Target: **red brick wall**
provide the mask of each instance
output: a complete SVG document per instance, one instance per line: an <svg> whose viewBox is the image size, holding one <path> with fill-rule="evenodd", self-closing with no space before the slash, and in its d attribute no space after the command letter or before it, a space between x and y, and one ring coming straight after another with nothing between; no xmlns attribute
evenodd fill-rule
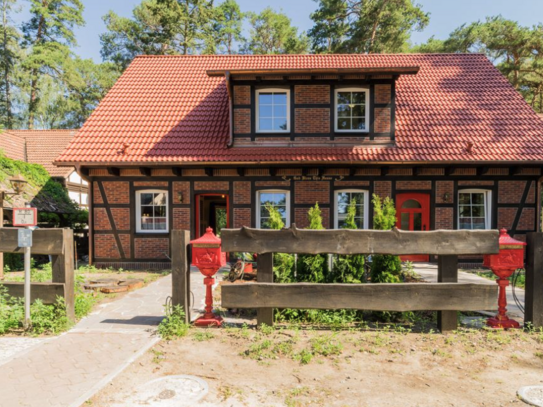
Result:
<svg viewBox="0 0 543 407"><path fill-rule="evenodd" d="M112 230L111 225L105 208L94 208L94 226L95 230Z"/></svg>
<svg viewBox="0 0 543 407"><path fill-rule="evenodd" d="M226 191L229 190L229 182L227 181L200 181L194 183L194 189L197 190L222 191Z"/></svg>
<svg viewBox="0 0 543 407"><path fill-rule="evenodd" d="M451 203L455 201L454 192L454 181L436 181L436 203ZM445 200L445 194L448 194L448 200Z"/></svg>
<svg viewBox="0 0 543 407"><path fill-rule="evenodd" d="M492 186L494 185L494 181L472 181L464 180L462 181L458 181L458 185L461 186L476 186L474 187L481 186ZM462 170L462 169L458 169L456 170L455 171L455 175L471 175L469 174L457 174L457 171ZM465 170L466 170L468 171L472 169L463 169Z"/></svg>
<svg viewBox="0 0 543 407"><path fill-rule="evenodd" d="M250 109L242 108L238 109L234 109L234 133L239 134L246 134L251 133L251 113Z"/></svg>
<svg viewBox="0 0 543 407"><path fill-rule="evenodd" d="M377 108L377 106L374 110L374 131L377 133L389 133L391 130L391 108Z"/></svg>
<svg viewBox="0 0 543 407"><path fill-rule="evenodd" d="M454 222L453 221L453 208L449 207L435 207L435 229L453 229Z"/></svg>
<svg viewBox="0 0 543 407"><path fill-rule="evenodd" d="M281 187L290 186L290 181L256 181L255 184L255 186L263 186L276 187L274 186Z"/></svg>
<svg viewBox="0 0 543 407"><path fill-rule="evenodd" d="M251 208L234 208L233 211L234 220L233 225L234 228L240 228L244 226L250 227L251 225Z"/></svg>
<svg viewBox="0 0 543 407"><path fill-rule="evenodd" d="M110 208L112 216L117 230L130 230L130 208Z"/></svg>
<svg viewBox="0 0 543 407"><path fill-rule="evenodd" d="M135 252L135 259L167 259L169 255L169 238L134 238Z"/></svg>
<svg viewBox="0 0 543 407"><path fill-rule="evenodd" d="M295 85L295 104L330 104L330 85Z"/></svg>
<svg viewBox="0 0 543 407"><path fill-rule="evenodd" d="M308 214L309 208L295 208L294 218L294 222L296 223L297 228L309 228L309 223ZM323 224L325 228L331 228L330 221L330 209L320 207Z"/></svg>
<svg viewBox="0 0 543 407"><path fill-rule="evenodd" d="M335 180L334 185L340 187L369 187L370 184L369 181L336 181Z"/></svg>
<svg viewBox="0 0 543 407"><path fill-rule="evenodd" d="M396 184L396 188L399 190L427 190L431 189L432 185L431 181L397 181Z"/></svg>
<svg viewBox="0 0 543 407"><path fill-rule="evenodd" d="M174 230L190 230L190 220L191 208L173 208L172 213L173 211L173 226L172 226Z"/></svg>
<svg viewBox="0 0 543 407"><path fill-rule="evenodd" d="M517 212L517 208L498 208L498 218L497 223L498 221L497 227L500 228L506 228L507 230L511 230L513 226L514 220L516 216Z"/></svg>
<svg viewBox="0 0 543 407"><path fill-rule="evenodd" d="M175 204L179 204L183 203L187 204L190 203L190 182L186 181L177 181L173 183L173 193L172 202ZM182 202L179 198L179 193L183 194L182 195Z"/></svg>
<svg viewBox="0 0 543 407"><path fill-rule="evenodd" d="M535 187L536 183L535 182L531 182L531 184L529 192L526 199L526 203L535 203Z"/></svg>
<svg viewBox="0 0 543 407"><path fill-rule="evenodd" d="M124 254L125 258L131 258L131 253L130 238L130 234L118 234Z"/></svg>
<svg viewBox="0 0 543 407"><path fill-rule="evenodd" d="M535 208L523 208L522 213L518 223L517 230L534 230L535 228Z"/></svg>
<svg viewBox="0 0 543 407"><path fill-rule="evenodd" d="M129 182L125 181L108 181L102 183L103 185L107 200L109 204L130 204L129 189Z"/></svg>
<svg viewBox="0 0 543 407"><path fill-rule="evenodd" d="M114 234L95 234L94 237L94 253L95 257L100 258L120 258L119 251L116 242Z"/></svg>
<svg viewBox="0 0 543 407"><path fill-rule="evenodd" d="M93 203L98 204L99 204L103 203L103 199L97 181L94 181L92 186L93 190Z"/></svg>
<svg viewBox="0 0 543 407"><path fill-rule="evenodd" d="M141 187L166 187L168 186L168 182L166 181L135 181L134 184L134 186Z"/></svg>
<svg viewBox="0 0 543 407"><path fill-rule="evenodd" d="M524 189L526 185L526 181L499 181L498 186L498 203L520 203L524 192Z"/></svg>
<svg viewBox="0 0 543 407"><path fill-rule="evenodd" d="M233 204L251 204L251 183L247 181L235 181L233 184Z"/></svg>
<svg viewBox="0 0 543 407"><path fill-rule="evenodd" d="M386 104L391 103L391 85L389 84L377 84L374 86L375 94L375 103L378 104Z"/></svg>
<svg viewBox="0 0 543 407"><path fill-rule="evenodd" d="M251 102L250 90L250 86L246 85L242 86L238 85L233 87L234 93L234 104L237 105L249 105Z"/></svg>
<svg viewBox="0 0 543 407"><path fill-rule="evenodd" d="M295 203L300 204L315 204L316 202L324 204L328 204L330 199L330 183L327 181L295 181Z"/></svg>
<svg viewBox="0 0 543 407"><path fill-rule="evenodd" d="M382 198L389 197L391 197L392 191L392 185L391 181L375 181L374 186L374 193Z"/></svg>
<svg viewBox="0 0 543 407"><path fill-rule="evenodd" d="M295 108L295 133L330 133L330 108Z"/></svg>

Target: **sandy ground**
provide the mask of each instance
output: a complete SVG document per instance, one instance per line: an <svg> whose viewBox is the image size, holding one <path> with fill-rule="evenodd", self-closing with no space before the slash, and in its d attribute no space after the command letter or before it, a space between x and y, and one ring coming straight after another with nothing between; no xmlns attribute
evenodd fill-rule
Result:
<svg viewBox="0 0 543 407"><path fill-rule="evenodd" d="M276 328L263 332L250 328L204 329L192 328L188 336L174 341L162 341L134 363L85 405L105 407L123 405L123 400L148 381L165 376L183 374L194 375L207 381L210 389L208 394L197 406L285 406L289 407L312 406L403 406L495 406L524 405L516 396L517 389L526 385L543 385L543 333L511 332L463 329L451 334L403 332L395 328L375 330L355 329L337 331ZM299 359L305 355L313 355L304 365Z"/></svg>

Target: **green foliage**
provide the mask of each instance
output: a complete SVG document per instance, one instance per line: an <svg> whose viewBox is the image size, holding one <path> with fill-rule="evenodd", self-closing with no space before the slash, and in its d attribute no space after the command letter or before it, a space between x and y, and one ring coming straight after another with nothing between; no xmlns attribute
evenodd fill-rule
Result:
<svg viewBox="0 0 543 407"><path fill-rule="evenodd" d="M290 18L284 13L275 11L270 7L266 7L260 14L252 13L247 13L250 26L249 39L244 49L244 53L259 54L302 54L307 53L309 45L308 37L303 33L299 36L297 28L292 26Z"/></svg>
<svg viewBox="0 0 543 407"><path fill-rule="evenodd" d="M7 288L0 284L0 336L10 331L19 327L21 322L24 317L24 307L22 298L17 299L9 296L7 293Z"/></svg>
<svg viewBox="0 0 543 407"><path fill-rule="evenodd" d="M281 230L285 226L280 213L275 206L271 203L267 202L265 205L265 209L269 212L269 217L265 224L265 228L276 230Z"/></svg>
<svg viewBox="0 0 543 407"><path fill-rule="evenodd" d="M292 282L294 270L295 260L294 256L292 254L278 253L274 253L274 281L282 283ZM285 226L280 213L274 205L268 202L264 207L268 211L269 217L266 223L266 227L270 229L279 230Z"/></svg>
<svg viewBox="0 0 543 407"><path fill-rule="evenodd" d="M328 264L328 259L326 255L321 254L317 255L300 255L298 258L297 277L297 281L321 283L325 282L328 278L329 269ZM309 229L316 230L323 230L321 211L317 202L308 212Z"/></svg>
<svg viewBox="0 0 543 407"><path fill-rule="evenodd" d="M158 332L163 339L169 340L182 337L187 335L190 327L190 325L185 323L185 313L183 309L180 305L175 305L171 314L162 320L158 327Z"/></svg>
<svg viewBox="0 0 543 407"><path fill-rule="evenodd" d="M70 324L66 314L66 306L63 298L59 297L58 296L57 301L54 305L44 305L41 300L37 299L31 306L31 333L37 335L46 333L57 334L68 329Z"/></svg>
<svg viewBox="0 0 543 407"><path fill-rule="evenodd" d="M398 256L388 255L374 255L372 259L371 270L371 279L372 283L396 283L400 282L401 272L401 262ZM383 201L379 196L374 194L372 200L374 207L374 216L373 220L374 228L380 230L391 230L396 224L396 211L394 203L390 197L386 197Z"/></svg>
<svg viewBox="0 0 543 407"><path fill-rule="evenodd" d="M225 0L215 9L215 21L212 22L211 35L212 40L208 50L214 50L215 53L224 54L233 54L237 52L234 48L236 43L243 42L242 31L242 24L246 14L241 11L238 3L234 0Z"/></svg>
<svg viewBox="0 0 543 407"><path fill-rule="evenodd" d="M317 53L390 53L406 51L412 31L421 31L429 22L429 16L412 0L367 0L362 2L345 0L319 0L318 9L310 15L315 24L308 34L311 41L313 51Z"/></svg>

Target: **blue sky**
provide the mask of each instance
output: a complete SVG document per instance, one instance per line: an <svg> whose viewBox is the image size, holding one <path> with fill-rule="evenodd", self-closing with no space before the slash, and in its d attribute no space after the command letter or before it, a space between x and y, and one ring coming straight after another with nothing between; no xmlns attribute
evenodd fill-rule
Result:
<svg viewBox="0 0 543 407"><path fill-rule="evenodd" d="M446 38L450 32L462 24L483 19L487 16L500 14L509 19L515 20L524 25L529 26L543 22L543 0L417 0L424 10L430 13L430 23L423 32L414 32L411 39L415 43L424 42L432 36L442 39ZM97 62L101 60L99 35L106 30L101 17L111 10L122 16L129 17L134 6L139 4L141 0L82 0L85 6L84 17L86 22L85 26L76 30L76 34L79 46L76 51L81 57L92 58ZM317 3L312 0L276 0L272 1L252 0L237 0L243 11L251 11L258 12L270 5L275 9L281 9L290 16L294 25L303 30L308 30L312 25L309 14L316 9ZM22 11L14 17L18 23L28 18L28 3L24 0L19 0L23 5Z"/></svg>

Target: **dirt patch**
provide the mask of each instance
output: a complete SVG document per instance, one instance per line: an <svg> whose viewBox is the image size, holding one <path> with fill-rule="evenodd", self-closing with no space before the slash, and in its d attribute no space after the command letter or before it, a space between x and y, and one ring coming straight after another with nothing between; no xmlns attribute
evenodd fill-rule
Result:
<svg viewBox="0 0 543 407"><path fill-rule="evenodd" d="M108 407L120 402L144 383L163 376L185 374L194 375L208 381L210 392L198 406L395 406L493 406L525 405L516 398L516 391L524 385L541 385L543 381L543 333L511 332L462 329L453 334L415 333L394 329L376 330L354 329L340 331L269 328L263 331L246 328L206 329L192 328L188 337L169 342L162 341L134 363L109 385L86 404Z"/></svg>

